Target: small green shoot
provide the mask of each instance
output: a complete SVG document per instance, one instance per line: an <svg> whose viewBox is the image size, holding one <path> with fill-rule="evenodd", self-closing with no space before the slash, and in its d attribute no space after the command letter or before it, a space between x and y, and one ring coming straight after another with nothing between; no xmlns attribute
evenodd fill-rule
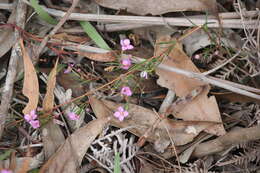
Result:
<svg viewBox="0 0 260 173"><path fill-rule="evenodd" d="M38 3L38 0L30 0L30 3L34 9L41 19L45 21L50 24L55 25L59 22L58 21L52 17L45 11L43 9Z"/></svg>
<svg viewBox="0 0 260 173"><path fill-rule="evenodd" d="M115 164L114 169L114 173L121 173L120 162L120 156L118 152L116 152L115 155L115 159L114 166Z"/></svg>
<svg viewBox="0 0 260 173"><path fill-rule="evenodd" d="M83 29L91 39L95 42L98 47L108 50L112 50L111 49L100 35L96 30L90 23L91 22L81 21L80 20L80 25L81 25Z"/></svg>

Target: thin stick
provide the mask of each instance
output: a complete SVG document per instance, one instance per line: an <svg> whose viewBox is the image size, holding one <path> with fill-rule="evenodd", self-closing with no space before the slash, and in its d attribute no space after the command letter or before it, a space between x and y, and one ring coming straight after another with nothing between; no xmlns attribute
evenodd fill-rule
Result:
<svg viewBox="0 0 260 173"><path fill-rule="evenodd" d="M194 26L194 24L198 26L205 25L207 21L207 27L212 28L216 28L220 27L219 23L217 19L207 19L207 17L203 18L192 18L188 19L184 17L175 17L177 18L169 17L164 17L166 18L159 17L137 16L110 15L90 14L72 13L69 17L68 19L71 20L87 21L108 22L115 22L130 23L156 25L163 25L184 26ZM243 28L243 26L240 19L223 19L221 20L222 24L221 24L223 28ZM62 11L43 7L48 13L54 16L58 17L62 17L66 14ZM243 24L247 25L248 28L255 28L256 26L257 21L256 20L252 20L250 21L244 21Z"/></svg>
<svg viewBox="0 0 260 173"><path fill-rule="evenodd" d="M9 66L5 83L3 92L2 93L1 103L0 108L0 138L1 138L3 133L5 121L7 116L8 116L8 112L11 100L12 100L13 88L17 72L17 68L20 56L22 55L19 55L20 49L18 41L14 46L12 50L10 60L9 62ZM26 17L27 6L20 0L19 0L17 6L15 7L16 9L16 23L19 27L24 28L25 21ZM15 40L18 40L20 36L19 31L15 30L14 34L15 36Z"/></svg>
<svg viewBox="0 0 260 173"><path fill-rule="evenodd" d="M244 128L238 129L231 131L224 135L213 140L203 143L202 143L196 147L192 155L194 157L201 157L212 154L222 151L227 148L231 146L233 146L239 144L243 142L249 142L254 140L258 140L260 139L260 135L259 130L260 132L260 126L259 125L249 128Z"/></svg>

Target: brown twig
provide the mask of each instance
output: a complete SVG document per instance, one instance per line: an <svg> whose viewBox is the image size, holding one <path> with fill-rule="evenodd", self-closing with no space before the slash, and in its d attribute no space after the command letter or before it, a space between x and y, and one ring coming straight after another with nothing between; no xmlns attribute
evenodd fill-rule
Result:
<svg viewBox="0 0 260 173"><path fill-rule="evenodd" d="M9 63L9 66L5 83L3 92L2 93L1 103L0 108L0 138L1 138L3 133L5 121L7 116L8 116L8 112L13 92L13 88L17 72L17 68L20 56L19 53L19 43L17 42L13 47ZM16 9L16 23L19 27L24 28L26 17L27 6L20 0L19 0L17 6L15 7ZM15 36L15 40L19 40L20 35L18 31L13 32Z"/></svg>
<svg viewBox="0 0 260 173"><path fill-rule="evenodd" d="M231 131L224 135L213 140L203 143L202 143L196 147L192 155L194 157L201 157L212 154L222 151L227 148L233 145L237 145L244 142L247 142L260 139L260 132L259 134L260 129L260 125L249 128L246 128L238 129Z"/></svg>

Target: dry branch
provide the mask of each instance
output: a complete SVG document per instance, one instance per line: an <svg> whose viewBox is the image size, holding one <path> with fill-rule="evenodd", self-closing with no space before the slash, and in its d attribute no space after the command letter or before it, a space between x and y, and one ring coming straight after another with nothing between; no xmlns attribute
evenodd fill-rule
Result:
<svg viewBox="0 0 260 173"><path fill-rule="evenodd" d="M201 157L212 154L222 151L227 148L233 145L237 145L244 142L247 142L260 139L260 135L259 131L260 131L260 125L249 128L246 128L238 129L231 131L224 135L215 139L204 143L202 143L196 147L192 155L194 157Z"/></svg>

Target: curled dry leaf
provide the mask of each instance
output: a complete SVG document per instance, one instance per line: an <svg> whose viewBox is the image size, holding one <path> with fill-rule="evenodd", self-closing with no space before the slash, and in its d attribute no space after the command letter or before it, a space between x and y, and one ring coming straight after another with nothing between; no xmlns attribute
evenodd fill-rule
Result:
<svg viewBox="0 0 260 173"><path fill-rule="evenodd" d="M82 52L78 52L78 54L84 56L89 59L100 62L111 62L116 60L116 56L115 52L111 51L106 53L96 53L88 52L84 52L80 51Z"/></svg>
<svg viewBox="0 0 260 173"><path fill-rule="evenodd" d="M210 86L196 79L189 78L185 76L157 68L156 72L159 76L157 83L162 86L174 91L175 91L176 95L180 97L184 97L197 87L204 85L206 85L208 89L203 92L195 99L185 107L186 108L173 116L180 118L186 121L204 121L217 122L221 123L222 122L220 114L216 100L214 96L208 97L207 95L209 91ZM163 59L162 64L166 64L170 66L182 69L199 73L199 71L195 65L194 65L190 59L183 51L177 40L174 47L170 50L168 55ZM167 43L175 41L169 36L163 36L158 39L155 50L155 56L161 55L164 52L172 45L166 44L157 44L160 43ZM209 133L217 135L221 135L225 134L225 130L222 124L214 125L205 131L209 132Z"/></svg>
<svg viewBox="0 0 260 173"><path fill-rule="evenodd" d="M157 1L159 0L130 0L132 1L124 0L95 0L98 4L105 7L114 9L118 10L122 9L135 14L143 15L150 14L154 15L158 15L170 12L181 11L210 11L215 9L216 7L216 1L214 0L163 0Z"/></svg>
<svg viewBox="0 0 260 173"><path fill-rule="evenodd" d="M77 172L77 168L78 168L87 150L93 141L102 131L105 125L108 121L108 118L99 118L97 119L92 121L83 127L75 131L71 136L67 138L65 142L57 151L45 164L42 168L41 167L40 173L47 173L45 172L54 173L52 172L59 173L66 173Z"/></svg>
<svg viewBox="0 0 260 173"><path fill-rule="evenodd" d="M123 122L120 121L113 117L110 122L113 125L117 127L124 128L130 126L137 126L128 130L139 137L144 135L153 125L154 129L153 133L149 133L147 140L151 142L156 143L163 141L170 144L170 140L169 136L170 136L176 145L183 145L191 141L203 130L216 123L211 122L189 121L174 121L168 118L161 120L155 127L154 124L158 121L158 116L153 111L137 105L129 104L129 115L125 118ZM98 118L104 117L108 117L113 116L113 112L115 110L120 106L124 105L116 103L109 101L103 100L99 100L94 97L90 97L90 103L92 108L95 114ZM191 127L194 131L188 131ZM167 133L166 127L169 131L169 135Z"/></svg>
<svg viewBox="0 0 260 173"><path fill-rule="evenodd" d="M58 59L57 59L54 67L50 73L48 78L47 85L47 90L45 96L43 100L43 109L45 112L49 112L53 109L54 101L54 91L56 83L56 79L57 69Z"/></svg>
<svg viewBox="0 0 260 173"><path fill-rule="evenodd" d="M65 138L59 126L52 121L49 121L42 129L41 134L42 132L42 136L44 151L45 158L49 158L60 146L65 140ZM54 91L56 82L56 78L57 70L58 59L57 59L54 67L50 73L48 78L47 85L47 89L46 94L43 101L43 109L45 113L46 114L47 114L51 113L54 105ZM51 115L46 115L49 116Z"/></svg>
<svg viewBox="0 0 260 173"><path fill-rule="evenodd" d="M24 65L24 78L23 89L22 91L25 96L29 99L29 101L25 108L23 109L23 113L26 114L27 114L32 110L36 110L38 104L39 92L39 87L38 78L33 64L24 46L23 41L24 40L20 39L20 44L22 52Z"/></svg>

